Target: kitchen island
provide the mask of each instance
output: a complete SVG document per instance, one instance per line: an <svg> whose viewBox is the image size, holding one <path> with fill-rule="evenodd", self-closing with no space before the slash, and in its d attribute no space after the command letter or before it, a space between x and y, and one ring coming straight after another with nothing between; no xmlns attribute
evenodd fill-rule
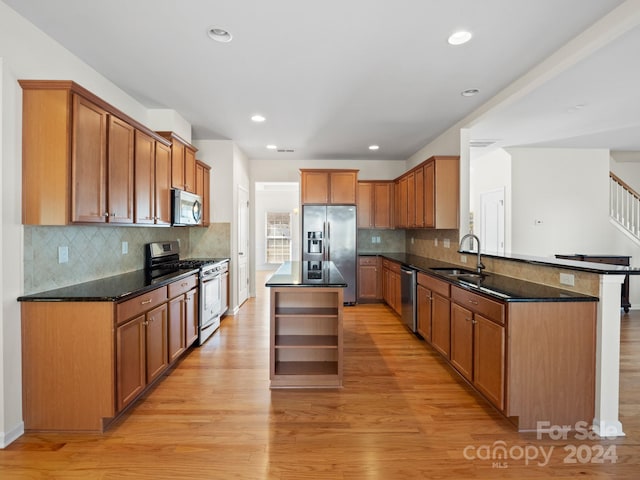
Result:
<svg viewBox="0 0 640 480"><path fill-rule="evenodd" d="M331 261L297 261L284 263L265 283L270 290L270 388L333 388L342 386L343 369L343 290L347 285L339 271Z"/></svg>

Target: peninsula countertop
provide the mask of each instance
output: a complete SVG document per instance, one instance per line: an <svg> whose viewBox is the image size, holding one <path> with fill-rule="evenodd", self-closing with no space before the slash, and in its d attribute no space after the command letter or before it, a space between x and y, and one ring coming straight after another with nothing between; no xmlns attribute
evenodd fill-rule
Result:
<svg viewBox="0 0 640 480"><path fill-rule="evenodd" d="M471 280L464 280L460 278L453 278L439 272L438 269L447 268L462 268L456 265L433 259L405 253L373 253L359 252L359 256L380 256L397 262L411 268L440 278L452 284L470 291L480 292L506 302L589 302L598 301L597 297L587 295L540 284L517 279L490 272L483 274L482 278Z"/></svg>
<svg viewBox="0 0 640 480"><path fill-rule="evenodd" d="M269 278L265 284L268 287L283 287L287 286L298 287L322 287L343 288L347 287L347 283L333 262L329 261L291 261L283 263L273 275Z"/></svg>

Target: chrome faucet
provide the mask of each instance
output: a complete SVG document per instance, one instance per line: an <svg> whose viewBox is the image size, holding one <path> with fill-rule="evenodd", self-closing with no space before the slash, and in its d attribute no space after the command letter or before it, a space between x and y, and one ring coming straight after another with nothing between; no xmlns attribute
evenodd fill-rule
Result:
<svg viewBox="0 0 640 480"><path fill-rule="evenodd" d="M459 252L462 252L462 247L463 243L467 238L471 238L470 243L470 252L473 248L473 239L475 239L477 243L477 265L476 270L478 274L482 274L482 271L485 267L481 260L481 251L480 240L476 235L472 234L466 234L461 238L459 246Z"/></svg>

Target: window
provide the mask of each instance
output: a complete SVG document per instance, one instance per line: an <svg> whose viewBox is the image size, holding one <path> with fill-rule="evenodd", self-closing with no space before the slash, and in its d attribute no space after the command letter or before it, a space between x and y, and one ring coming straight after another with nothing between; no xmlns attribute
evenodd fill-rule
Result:
<svg viewBox="0 0 640 480"><path fill-rule="evenodd" d="M266 263L273 263L278 264L291 260L291 213L287 212L266 212Z"/></svg>

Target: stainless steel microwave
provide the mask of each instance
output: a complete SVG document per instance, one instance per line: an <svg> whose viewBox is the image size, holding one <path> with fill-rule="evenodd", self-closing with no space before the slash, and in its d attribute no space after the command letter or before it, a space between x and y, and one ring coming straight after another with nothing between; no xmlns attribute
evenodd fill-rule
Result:
<svg viewBox="0 0 640 480"><path fill-rule="evenodd" d="M178 189L172 189L172 225L182 226L199 225L202 223L202 198L198 195Z"/></svg>

